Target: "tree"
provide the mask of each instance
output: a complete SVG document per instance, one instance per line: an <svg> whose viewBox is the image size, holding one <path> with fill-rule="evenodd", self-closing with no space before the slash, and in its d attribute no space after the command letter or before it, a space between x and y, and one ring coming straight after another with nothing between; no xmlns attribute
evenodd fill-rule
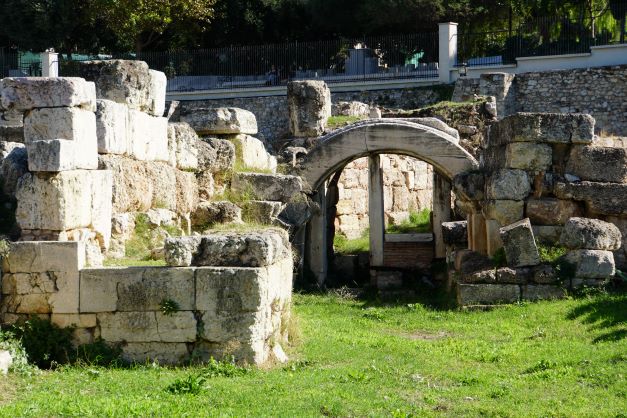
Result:
<svg viewBox="0 0 627 418"><path fill-rule="evenodd" d="M94 16L104 16L108 26L116 35L121 44L129 48L134 47L136 52L140 52L155 42L165 31L174 26L178 27L179 31L200 32L206 30L213 15L214 0L87 0L92 5L91 9Z"/></svg>

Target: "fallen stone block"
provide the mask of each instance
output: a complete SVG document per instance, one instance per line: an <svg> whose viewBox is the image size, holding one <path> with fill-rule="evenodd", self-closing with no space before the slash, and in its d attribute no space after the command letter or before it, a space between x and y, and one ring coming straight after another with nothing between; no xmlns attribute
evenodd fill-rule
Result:
<svg viewBox="0 0 627 418"><path fill-rule="evenodd" d="M615 265L612 251L594 250L575 250L567 253L564 259L575 266L575 278L584 279L607 279L611 277L615 274Z"/></svg>
<svg viewBox="0 0 627 418"><path fill-rule="evenodd" d="M519 285L513 284L457 284L456 290L457 294L457 302L459 306L468 306L486 304L511 303L519 301L521 293Z"/></svg>
<svg viewBox="0 0 627 418"><path fill-rule="evenodd" d="M276 157L268 153L263 143L258 139L248 135L238 135L234 140L239 142L241 153L241 160L245 167L261 170L269 170L276 173L277 161Z"/></svg>
<svg viewBox="0 0 627 418"><path fill-rule="evenodd" d="M98 147L98 153L103 154L116 154L123 155L129 153L129 141L127 136L128 128L128 108L123 104L117 103L111 100L97 99L96 122L96 127Z"/></svg>
<svg viewBox="0 0 627 418"><path fill-rule="evenodd" d="M301 179L296 176L272 174L248 173L238 173L233 177L231 185L232 190L242 193L250 194L259 200L270 201L278 201L286 203L298 197L303 187Z"/></svg>
<svg viewBox="0 0 627 418"><path fill-rule="evenodd" d="M460 283L496 283L496 269L492 268L488 270L477 271L473 273L460 275L459 280Z"/></svg>
<svg viewBox="0 0 627 418"><path fill-rule="evenodd" d="M329 89L324 81L312 80L306 80L302 81L288 81L287 90L290 129L291 134L296 137L313 137L320 136L326 128L327 122L332 113L331 104L331 94Z"/></svg>
<svg viewBox="0 0 627 418"><path fill-rule="evenodd" d="M512 143L507 145L505 161L506 167L514 169L519 169L534 172L541 172L548 171L552 164L552 149L550 145L545 144L523 143Z"/></svg>
<svg viewBox="0 0 627 418"><path fill-rule="evenodd" d="M9 351L3 350L1 351L0 352L0 374L7 375L9 370L11 367L13 363L13 359Z"/></svg>
<svg viewBox="0 0 627 418"><path fill-rule="evenodd" d="M144 161L162 161L166 162L169 160L168 137L168 122L166 117L156 117L137 110L129 110L128 129L128 135L129 151L130 155L139 160Z"/></svg>
<svg viewBox="0 0 627 418"><path fill-rule="evenodd" d="M521 267L538 265L540 260L531 225L528 218L501 228L500 233L505 251L507 262L510 267Z"/></svg>
<svg viewBox="0 0 627 418"><path fill-rule="evenodd" d="M201 249L200 245L202 238L199 236L183 236L185 237L166 238L164 249L166 263L170 266L180 266L182 267L194 265L195 261L194 261L198 256Z"/></svg>
<svg viewBox="0 0 627 418"><path fill-rule="evenodd" d="M567 173L577 176L583 180L614 183L627 183L627 148L616 148L589 146L572 146L567 164L565 169Z"/></svg>
<svg viewBox="0 0 627 418"><path fill-rule="evenodd" d="M582 218L575 217L568 220L562 233L560 243L567 248L574 249L608 250L612 251L617 250L622 246L622 238L620 230L614 224L596 219Z"/></svg>
<svg viewBox="0 0 627 418"><path fill-rule="evenodd" d="M258 133L257 122L255 115L251 112L240 108L195 108L187 112L183 112L180 117L181 121L187 123L200 135L228 135L239 134L254 135Z"/></svg>
<svg viewBox="0 0 627 418"><path fill-rule="evenodd" d="M168 130L169 164L181 170L198 170L198 149L196 145L199 139L195 131L187 123L168 123Z"/></svg>
<svg viewBox="0 0 627 418"><path fill-rule="evenodd" d="M533 225L563 225L572 217L582 216L584 211L580 204L576 202L568 200L564 200L553 198L543 198L539 199L528 199L526 203L526 214Z"/></svg>
<svg viewBox="0 0 627 418"><path fill-rule="evenodd" d="M192 214L191 218L192 226L196 229L205 229L210 227L215 224L233 223L231 222L242 223L242 212L240 208L233 203L228 201L217 201L215 202L201 202Z"/></svg>
<svg viewBox="0 0 627 418"><path fill-rule="evenodd" d="M96 90L94 84L81 78L71 77L24 77L12 78L8 77L0 80L0 108L24 112L31 109L40 108L79 107L94 112L96 104Z"/></svg>
<svg viewBox="0 0 627 418"><path fill-rule="evenodd" d="M251 200L241 204L242 210L242 217L248 222L253 222L263 224L272 224L278 217L285 207L284 203L273 201L265 201Z"/></svg>
<svg viewBox="0 0 627 418"><path fill-rule="evenodd" d="M332 116L346 116L365 117L369 117L370 111L370 105L357 101L340 101L332 104Z"/></svg>
<svg viewBox="0 0 627 418"><path fill-rule="evenodd" d="M448 245L453 245L467 243L468 237L467 225L467 221L458 221L454 222L444 222L441 224L442 230L442 234L444 243Z"/></svg>
<svg viewBox="0 0 627 418"><path fill-rule="evenodd" d="M233 168L235 161L235 147L234 143L228 140L216 138L210 138L206 137L197 142L196 146L198 150L198 170L202 172L206 171L212 173L224 172Z"/></svg>
<svg viewBox="0 0 627 418"><path fill-rule="evenodd" d="M568 182L557 182L555 186L555 195L561 199L571 199L585 202L588 211L595 214L608 215L627 215L627 184L609 183L604 183L583 181L578 183Z"/></svg>
<svg viewBox="0 0 627 418"><path fill-rule="evenodd" d="M28 172L28 160L26 148L23 143L18 143L0 142L0 189L6 196L15 197L18 179Z"/></svg>
<svg viewBox="0 0 627 418"><path fill-rule="evenodd" d="M486 219L491 220L495 220L502 226L508 225L517 221L523 219L525 202L524 201L508 200L489 200L484 202L482 212Z"/></svg>
<svg viewBox="0 0 627 418"><path fill-rule="evenodd" d="M562 287L555 285L531 285L522 286L522 299L532 301L544 300L561 299L565 298L567 294L566 289Z"/></svg>
<svg viewBox="0 0 627 418"><path fill-rule="evenodd" d="M502 169L493 173L488 179L486 186L486 195L487 199L502 200L524 200L529 194L531 190L530 181L526 172L522 170L508 169Z"/></svg>
<svg viewBox="0 0 627 418"><path fill-rule="evenodd" d="M515 268L503 267L496 270L496 282L504 284L526 284L530 279L532 274L531 269L527 268Z"/></svg>

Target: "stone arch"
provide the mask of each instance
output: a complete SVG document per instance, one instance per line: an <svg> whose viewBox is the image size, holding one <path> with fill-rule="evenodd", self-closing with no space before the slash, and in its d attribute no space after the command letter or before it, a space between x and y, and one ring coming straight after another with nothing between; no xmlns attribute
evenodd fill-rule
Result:
<svg viewBox="0 0 627 418"><path fill-rule="evenodd" d="M306 263L320 285L325 282L327 273L326 200L325 182L352 160L363 157L370 157L372 161L378 161L378 154L397 154L410 156L431 164L435 171L448 186L443 195L448 191L450 208L450 183L455 175L478 168L479 164L476 159L460 146L452 130L442 122L431 119L373 119L349 125L320 138L318 145L307 154L302 163L300 175L309 186L322 210L310 222L307 229L307 238ZM371 177L376 174L371 170Z"/></svg>

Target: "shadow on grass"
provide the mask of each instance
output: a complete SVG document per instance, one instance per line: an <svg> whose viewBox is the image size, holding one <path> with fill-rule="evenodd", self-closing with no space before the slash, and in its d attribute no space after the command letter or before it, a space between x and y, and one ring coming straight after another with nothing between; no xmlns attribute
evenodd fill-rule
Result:
<svg viewBox="0 0 627 418"><path fill-rule="evenodd" d="M604 332L593 339L594 343L610 341L619 341L627 337L627 294L623 286L621 293L614 292L607 294L595 296L585 303L573 309L568 313L567 318L572 320L579 319L584 323L591 325L590 330L601 330Z"/></svg>

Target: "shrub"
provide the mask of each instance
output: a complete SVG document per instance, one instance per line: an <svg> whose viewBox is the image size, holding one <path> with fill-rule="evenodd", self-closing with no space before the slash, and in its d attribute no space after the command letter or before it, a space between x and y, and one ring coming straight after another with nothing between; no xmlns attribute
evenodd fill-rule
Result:
<svg viewBox="0 0 627 418"><path fill-rule="evenodd" d="M200 393L204 388L207 379L201 374L193 374L183 378L177 379L172 383L166 387L166 391L167 391L173 394L185 394L196 395Z"/></svg>
<svg viewBox="0 0 627 418"><path fill-rule="evenodd" d="M20 341L15 336L13 332L0 330L0 350L5 350L10 353L13 361L10 370L22 374L30 374L36 369L28 363L28 357L26 352Z"/></svg>
<svg viewBox="0 0 627 418"><path fill-rule="evenodd" d="M75 362L83 362L95 366L107 366L120 364L122 360L121 359L122 349L116 345L109 345L99 338L94 343L81 345L76 349Z"/></svg>
<svg viewBox="0 0 627 418"><path fill-rule="evenodd" d="M27 355L28 361L41 368L48 369L58 364L62 364L69 361L72 350L72 339L73 327L65 328L61 328L47 320L34 316L23 322L9 327L17 339L19 339Z"/></svg>
<svg viewBox="0 0 627 418"><path fill-rule="evenodd" d="M217 361L212 357L207 364L202 374L207 378L224 377L232 377L246 375L249 371L249 369L236 365L234 357L229 358L221 361Z"/></svg>

